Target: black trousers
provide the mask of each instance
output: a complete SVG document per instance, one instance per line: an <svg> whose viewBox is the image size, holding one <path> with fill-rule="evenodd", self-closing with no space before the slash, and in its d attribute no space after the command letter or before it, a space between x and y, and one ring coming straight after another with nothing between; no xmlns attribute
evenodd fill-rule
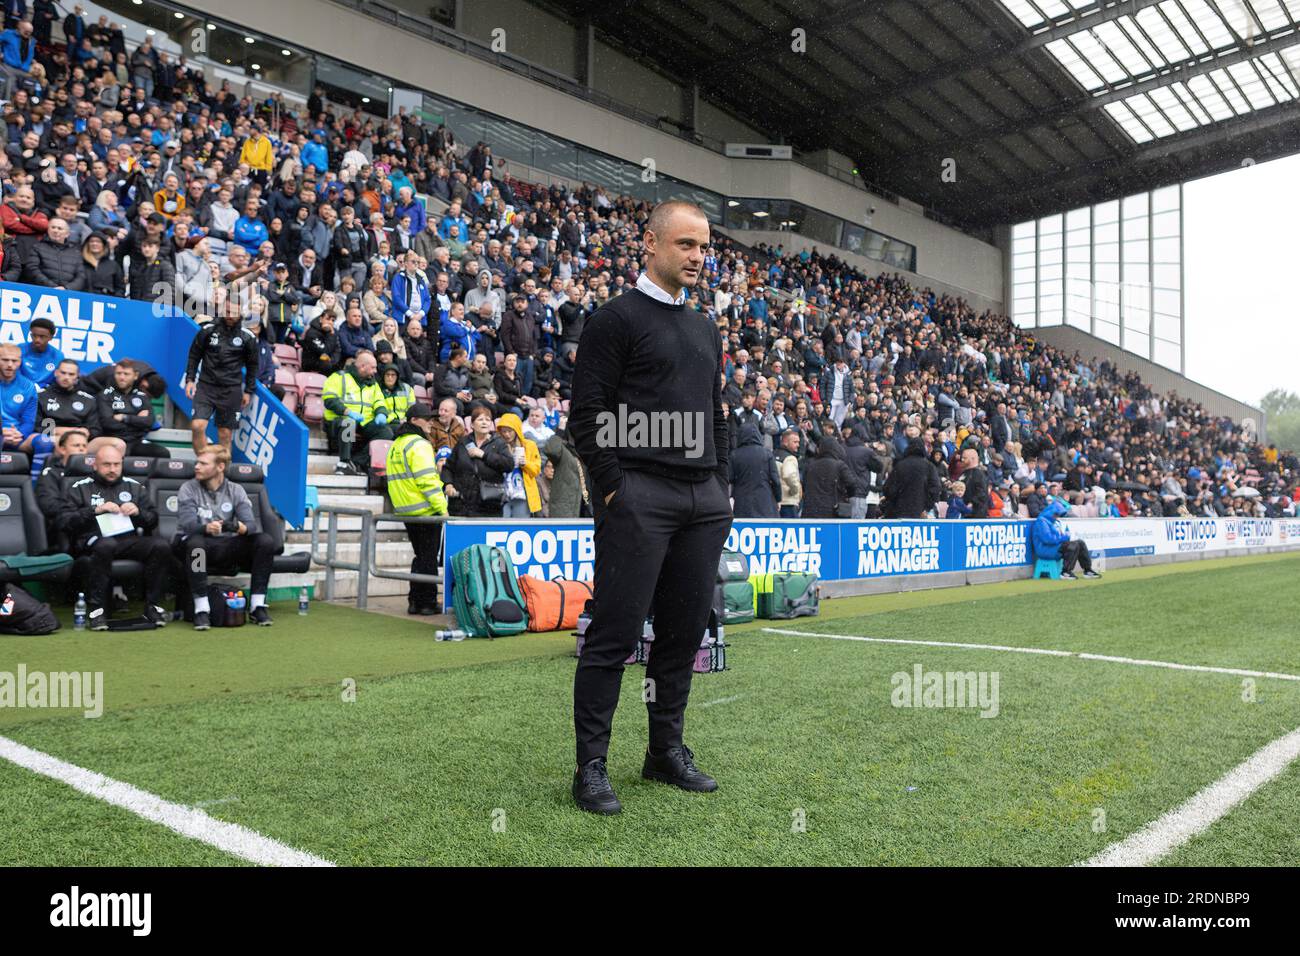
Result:
<svg viewBox="0 0 1300 956"><path fill-rule="evenodd" d="M272 569L275 547L273 538L265 533L243 535L217 536L194 534L180 539L175 546L176 554L188 579L191 595L197 597L206 596L208 584L208 570L225 571L247 568L251 570L250 594L266 594Z"/></svg>
<svg viewBox="0 0 1300 956"><path fill-rule="evenodd" d="M407 523L404 525L414 551L414 557L411 564L411 573L433 575L438 572L438 561L442 526L438 524ZM411 581L407 603L413 608L438 607L438 589L436 584Z"/></svg>
<svg viewBox="0 0 1300 956"><path fill-rule="evenodd" d="M100 538L81 553L91 557L86 588L87 609L107 608L112 579L112 560L138 560L144 564L144 588L148 604L161 606L165 598L168 583L171 578L172 556L166 541L158 537L121 535Z"/></svg>
<svg viewBox="0 0 1300 956"><path fill-rule="evenodd" d="M1063 572L1071 572L1077 562L1085 573L1092 571L1092 564L1088 547L1084 541L1075 539L1062 544L1061 548L1062 568Z"/></svg>
<svg viewBox="0 0 1300 956"><path fill-rule="evenodd" d="M721 551L733 521L729 498L717 477L699 483L669 479L640 471L627 470L620 490L609 506L594 492L594 598L592 616L574 680L574 714L578 765L607 754L613 716L618 702L624 665L640 638L645 617L653 605L655 640L646 673L650 747L657 751L682 744L683 720L692 678L692 665L707 626Z"/></svg>
<svg viewBox="0 0 1300 956"><path fill-rule="evenodd" d="M394 440L394 431L387 425L381 426L372 421L364 425L355 426L353 442L343 441L343 422L349 419L339 418L325 425L327 436L336 448L340 461L350 461L363 471L369 467L369 445L372 440Z"/></svg>

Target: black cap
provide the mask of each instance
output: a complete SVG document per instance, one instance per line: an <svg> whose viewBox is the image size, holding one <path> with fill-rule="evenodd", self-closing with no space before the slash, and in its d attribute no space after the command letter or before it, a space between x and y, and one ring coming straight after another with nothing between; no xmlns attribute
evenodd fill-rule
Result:
<svg viewBox="0 0 1300 956"><path fill-rule="evenodd" d="M273 264L273 270L288 269L287 263L280 261Z"/></svg>
<svg viewBox="0 0 1300 956"><path fill-rule="evenodd" d="M406 417L408 421L416 419L431 420L436 418L436 414L430 405L424 402L414 402L407 410Z"/></svg>

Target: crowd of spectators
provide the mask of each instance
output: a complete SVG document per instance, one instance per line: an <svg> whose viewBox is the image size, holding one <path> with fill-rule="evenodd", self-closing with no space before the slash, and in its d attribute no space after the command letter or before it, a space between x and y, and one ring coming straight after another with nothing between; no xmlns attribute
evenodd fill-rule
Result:
<svg viewBox="0 0 1300 956"><path fill-rule="evenodd" d="M264 344L263 381L274 383L273 343L298 345L303 371L356 374L357 359L387 392L422 385L440 416L434 429L452 514L585 515L583 475L567 436L565 409L584 323L593 310L636 283L648 203L592 185L542 187L513 179L487 143L459 144L453 130L402 112L390 118L328 106L319 87L301 109L279 97L256 100L145 44L131 51L107 17L91 24L73 13L63 31L80 39L71 50L25 20L7 25L0 47L15 84L2 113L0 272L5 280L175 304L194 316L216 315L233 301ZM750 248L718 233L688 303L719 325L738 517L1036 516L1053 494L1105 515L1291 515L1300 496L1296 454L1260 444L1238 424L1176 394L1156 394L1133 373L1054 348L1005 318L889 274L873 275L818 249Z"/></svg>

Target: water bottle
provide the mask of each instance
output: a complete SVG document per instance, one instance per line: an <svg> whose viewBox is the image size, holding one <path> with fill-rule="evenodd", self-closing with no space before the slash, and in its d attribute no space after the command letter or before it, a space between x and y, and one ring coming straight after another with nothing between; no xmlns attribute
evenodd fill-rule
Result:
<svg viewBox="0 0 1300 956"><path fill-rule="evenodd" d="M438 641L463 641L468 636L466 632L460 629L453 629L449 630L438 630L435 635Z"/></svg>
<svg viewBox="0 0 1300 956"><path fill-rule="evenodd" d="M73 625L75 630L83 630L86 628L87 616L87 608L83 593L79 592L74 608L74 620Z"/></svg>
<svg viewBox="0 0 1300 956"><path fill-rule="evenodd" d="M308 613L308 606L309 600L308 595L308 591L306 587L301 587L298 602L298 614L305 617Z"/></svg>

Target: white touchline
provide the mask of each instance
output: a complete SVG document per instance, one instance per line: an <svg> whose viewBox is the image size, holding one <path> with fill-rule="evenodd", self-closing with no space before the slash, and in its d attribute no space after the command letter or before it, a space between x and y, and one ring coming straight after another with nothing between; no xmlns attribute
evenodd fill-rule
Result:
<svg viewBox="0 0 1300 956"><path fill-rule="evenodd" d="M1114 866L1142 866L1152 863L1208 828L1266 783L1276 777L1300 755L1300 727L1266 745L1222 777L1197 793L1184 803L1141 829L1078 865L1091 867Z"/></svg>
<svg viewBox="0 0 1300 956"><path fill-rule="evenodd" d="M1088 860L1077 864L1083 866L1141 866L1154 862L1212 825L1264 784L1276 777L1300 755L1300 727L1268 744L1218 780L1204 788L1183 804ZM1264 671L1185 664L1070 651L981 644L843 635L775 628L762 628L772 633L886 644L918 645L1035 654L1182 670L1300 681L1300 675Z"/></svg>
<svg viewBox="0 0 1300 956"><path fill-rule="evenodd" d="M28 747L9 738L0 735L0 757L26 769L63 783L87 795L127 810L145 819L162 825L186 837L200 841L232 855L260 865L275 866L336 866L332 862L293 848L239 825L214 819L200 809L171 802L128 784L82 768Z"/></svg>
<svg viewBox="0 0 1300 956"><path fill-rule="evenodd" d="M700 707L709 707L733 702L741 698L744 695L733 695L735 696L726 697L702 703Z"/></svg>
<svg viewBox="0 0 1300 956"><path fill-rule="evenodd" d="M1177 663L1071 651L999 645L890 638L877 638L764 627L762 631L781 634L874 643L929 646L1045 655L1171 669L1277 679L1281 680L1300 681L1300 675L1266 671Z"/></svg>

